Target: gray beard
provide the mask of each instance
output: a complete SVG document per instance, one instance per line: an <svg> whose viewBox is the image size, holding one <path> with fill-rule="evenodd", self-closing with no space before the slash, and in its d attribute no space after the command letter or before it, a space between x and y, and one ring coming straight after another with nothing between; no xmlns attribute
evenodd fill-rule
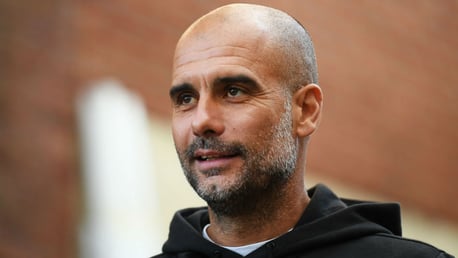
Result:
<svg viewBox="0 0 458 258"><path fill-rule="evenodd" d="M263 214L267 215L269 210L271 210L275 205L275 200L283 196L284 187L288 181L287 173L276 173L272 174L267 174L261 179L257 178L255 182L251 176L244 176L241 184L225 191L213 191L213 194L209 194L197 191L200 197L205 200L214 213L219 217L240 217L255 213L259 215L259 218L266 217L261 215ZM256 174L266 173L258 170Z"/></svg>
<svg viewBox="0 0 458 258"><path fill-rule="evenodd" d="M285 111L281 116L279 123L264 134L269 137L270 141L269 146L260 146L250 149L238 142L225 143L216 138L207 138L197 137L184 153L178 153L183 170L188 181L199 196L206 201L208 205L217 216L225 216L234 217L243 216L253 213L259 214L270 210L275 203L275 200L281 198L285 189L285 185L289 180L294 172L297 155L297 147L292 135L292 123L290 102L285 104ZM228 189L219 189L214 185L207 187L200 186L196 172L192 170L190 164L194 151L200 148L214 149L222 152L226 151L239 154L244 161L242 170L236 184ZM219 174L218 168L214 170L206 171L206 174Z"/></svg>

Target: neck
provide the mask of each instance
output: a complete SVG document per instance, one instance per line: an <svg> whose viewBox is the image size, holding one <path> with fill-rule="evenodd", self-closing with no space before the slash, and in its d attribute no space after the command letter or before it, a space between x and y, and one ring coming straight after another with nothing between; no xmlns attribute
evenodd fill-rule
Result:
<svg viewBox="0 0 458 258"><path fill-rule="evenodd" d="M254 243L274 238L279 236L289 231L299 220L309 201L303 182L302 178L290 179L281 190L272 193L261 200L258 200L254 206L249 211L239 215L218 215L209 207L210 225L207 232L211 239L220 245L231 246L240 246ZM297 174L292 177L298 177ZM302 175L302 173L296 173Z"/></svg>

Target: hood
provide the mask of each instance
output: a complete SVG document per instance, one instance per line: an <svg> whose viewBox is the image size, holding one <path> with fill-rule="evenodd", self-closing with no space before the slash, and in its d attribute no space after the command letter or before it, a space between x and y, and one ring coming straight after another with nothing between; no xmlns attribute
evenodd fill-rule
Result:
<svg viewBox="0 0 458 258"><path fill-rule="evenodd" d="M301 218L292 231L275 239L276 246L281 247L281 250L276 249L276 255L283 255L300 250L315 248L364 236L379 233L401 235L400 212L399 205L394 203L383 203L365 202L347 199L340 199L328 188L321 184L307 191L311 199ZM214 252L226 252L222 248L204 239L201 232L204 226L209 223L208 212L206 207L183 209L175 214L170 227L169 237L163 247L163 253L183 253L190 252L203 254L211 257Z"/></svg>

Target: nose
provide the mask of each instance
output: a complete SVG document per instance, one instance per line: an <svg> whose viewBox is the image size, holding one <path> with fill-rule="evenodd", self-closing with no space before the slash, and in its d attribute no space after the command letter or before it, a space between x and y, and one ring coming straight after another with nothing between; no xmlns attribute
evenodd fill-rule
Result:
<svg viewBox="0 0 458 258"><path fill-rule="evenodd" d="M192 122L192 126L193 134L197 136L204 137L219 136L224 132L225 126L224 128L223 118L220 105L214 100L210 97L205 97L201 96L198 103L193 116Z"/></svg>

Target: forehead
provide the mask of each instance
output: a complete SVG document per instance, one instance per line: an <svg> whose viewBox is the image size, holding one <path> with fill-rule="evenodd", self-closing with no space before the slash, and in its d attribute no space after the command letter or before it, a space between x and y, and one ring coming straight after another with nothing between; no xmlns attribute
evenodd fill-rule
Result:
<svg viewBox="0 0 458 258"><path fill-rule="evenodd" d="M262 72L256 70L263 70L259 66L259 62L256 56L252 55L249 50L244 48L224 47L216 47L201 51L188 53L176 59L173 71L173 80L186 80L202 76L207 77L211 75L217 75L227 73L231 71L235 73L257 73Z"/></svg>
<svg viewBox="0 0 458 258"><path fill-rule="evenodd" d="M248 35L241 31L233 31L233 33L219 33L224 31L224 30L208 35L190 36L180 41L176 49L173 68L173 79L174 83L180 83L184 80L187 80L198 77L206 77L213 74L216 76L227 73L241 74L245 74L249 76L264 77L272 74L272 62L273 55L271 50L267 43L267 35L260 31L254 31Z"/></svg>

